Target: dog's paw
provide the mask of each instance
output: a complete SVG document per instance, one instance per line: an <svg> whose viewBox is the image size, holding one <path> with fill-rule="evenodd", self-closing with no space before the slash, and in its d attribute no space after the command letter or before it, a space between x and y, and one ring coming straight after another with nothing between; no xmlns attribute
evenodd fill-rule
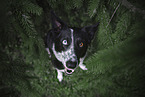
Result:
<svg viewBox="0 0 145 97"><path fill-rule="evenodd" d="M57 70L58 74L57 77L60 83L63 79L63 73L61 71Z"/></svg>
<svg viewBox="0 0 145 97"><path fill-rule="evenodd" d="M59 76L59 74L57 77L60 83L63 79L63 76Z"/></svg>
<svg viewBox="0 0 145 97"><path fill-rule="evenodd" d="M87 70L86 66L83 64L79 64L79 67L84 70Z"/></svg>

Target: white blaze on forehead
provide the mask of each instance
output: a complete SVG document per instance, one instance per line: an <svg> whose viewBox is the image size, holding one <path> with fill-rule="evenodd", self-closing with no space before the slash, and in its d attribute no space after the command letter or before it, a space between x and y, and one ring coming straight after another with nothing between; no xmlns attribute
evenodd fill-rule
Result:
<svg viewBox="0 0 145 97"><path fill-rule="evenodd" d="M61 62L62 62L65 67L66 67L66 62L71 59L73 59L74 56L76 56L74 52L74 40L73 33L73 29L69 29L71 30L71 42L72 40L71 44L66 51L58 52L55 50L55 43L53 43L53 45L52 50L57 59Z"/></svg>

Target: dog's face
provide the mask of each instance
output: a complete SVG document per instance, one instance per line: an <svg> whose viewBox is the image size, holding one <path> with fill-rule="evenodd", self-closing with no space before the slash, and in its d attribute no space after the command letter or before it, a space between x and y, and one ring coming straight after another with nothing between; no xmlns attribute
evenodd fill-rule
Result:
<svg viewBox="0 0 145 97"><path fill-rule="evenodd" d="M81 28L72 28L68 27L65 23L61 21L58 17L54 16L52 19L52 26L54 30L55 38L52 44L52 51L58 61L61 62L64 67L64 69L65 73L70 74L77 68L80 63L80 59L85 57L88 46L93 38L94 34L97 29L98 23L96 25L88 26Z"/></svg>
<svg viewBox="0 0 145 97"><path fill-rule="evenodd" d="M52 51L53 49L54 54L59 61L62 62L62 63L65 68L65 72L68 74L70 74L75 70L79 63L79 59L84 57L86 53L88 45L88 40L87 42L88 38L88 33L86 33L82 31L80 30L82 29L74 29L70 28L66 28L62 30L60 30L60 33L55 40L53 44Z"/></svg>

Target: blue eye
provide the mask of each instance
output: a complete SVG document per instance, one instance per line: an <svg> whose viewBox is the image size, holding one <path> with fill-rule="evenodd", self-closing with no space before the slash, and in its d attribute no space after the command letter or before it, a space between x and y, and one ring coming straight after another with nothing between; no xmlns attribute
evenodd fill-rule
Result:
<svg viewBox="0 0 145 97"><path fill-rule="evenodd" d="M63 42L63 45L68 45L67 40L63 40L62 44Z"/></svg>

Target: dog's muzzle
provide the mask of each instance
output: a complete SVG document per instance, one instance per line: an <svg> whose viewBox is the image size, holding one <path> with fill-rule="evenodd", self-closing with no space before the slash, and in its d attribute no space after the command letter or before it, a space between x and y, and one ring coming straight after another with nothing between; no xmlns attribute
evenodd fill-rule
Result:
<svg viewBox="0 0 145 97"><path fill-rule="evenodd" d="M66 67L65 72L68 74L72 74L77 66L78 64L78 62L76 61L67 61L66 63Z"/></svg>

